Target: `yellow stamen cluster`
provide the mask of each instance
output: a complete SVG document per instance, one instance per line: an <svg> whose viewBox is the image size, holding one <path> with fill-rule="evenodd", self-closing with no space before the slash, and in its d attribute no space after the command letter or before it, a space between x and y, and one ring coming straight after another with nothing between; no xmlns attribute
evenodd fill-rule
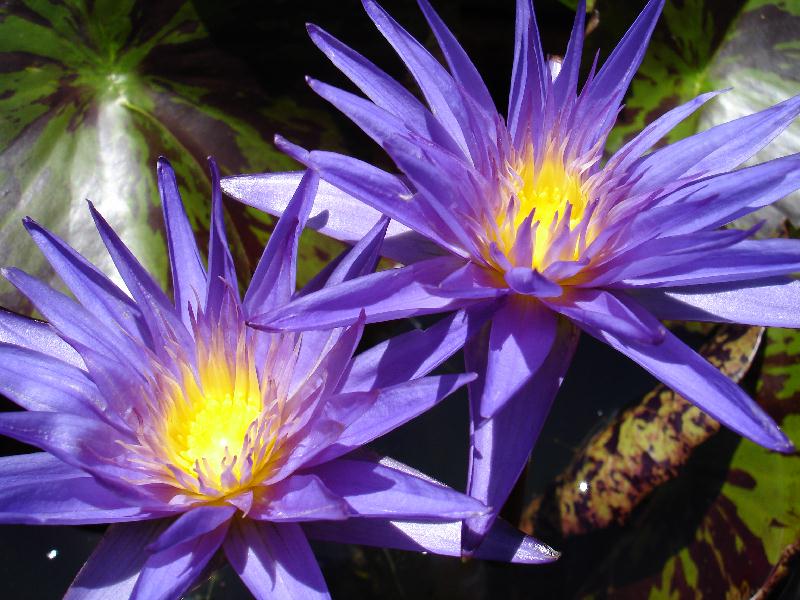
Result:
<svg viewBox="0 0 800 600"><path fill-rule="evenodd" d="M276 419L269 418L275 414L274 407L265 407L265 391L259 382L255 365L242 337L234 356L224 346L221 335L213 336L209 348L198 343L198 358L196 372L186 363L181 368L180 383L171 379L161 388L167 397L162 399L163 417L160 438L160 453L172 467L186 474L186 479L203 483L187 491L198 492L202 487L214 489L219 495L229 494L252 485L274 457Z"/></svg>
<svg viewBox="0 0 800 600"><path fill-rule="evenodd" d="M532 224L536 225L535 240L532 255L532 268L543 269L546 254L558 230L565 224L563 220L569 204L570 212L568 227L571 231L580 224L585 215L589 200L587 187L580 174L569 170L559 156L548 156L538 164L530 153L509 168L511 174L508 189L502 193L515 196L515 210L512 217L503 209L496 217L500 238L497 243L507 256L517 239L520 227L533 210ZM577 259L577 248L573 247L571 259Z"/></svg>

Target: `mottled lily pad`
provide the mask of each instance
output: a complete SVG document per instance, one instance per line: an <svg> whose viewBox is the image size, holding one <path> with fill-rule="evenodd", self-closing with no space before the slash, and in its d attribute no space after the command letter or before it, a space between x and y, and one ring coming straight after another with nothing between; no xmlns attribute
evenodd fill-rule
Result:
<svg viewBox="0 0 800 600"><path fill-rule="evenodd" d="M204 156L214 154L224 172L246 172L293 168L291 162L271 146L272 134L279 129L309 143L318 142L321 132L336 130L330 121L262 88L239 60L222 53L213 43L190 2L175 0L162 2L16 0L0 7L0 251L0 264L17 266L49 279L50 274L19 223L22 216L29 215L66 238L95 263L111 274L110 262L94 232L84 201L90 198L152 272L166 285L166 259L155 179L155 160L160 154L168 157L177 171L192 222L201 241L207 228L209 189ZM257 257L271 221L253 212L231 206L236 223L235 246L249 250L238 258ZM312 271L338 246L317 236L304 250L300 265ZM5 282L0 285L0 304L20 311L27 308Z"/></svg>

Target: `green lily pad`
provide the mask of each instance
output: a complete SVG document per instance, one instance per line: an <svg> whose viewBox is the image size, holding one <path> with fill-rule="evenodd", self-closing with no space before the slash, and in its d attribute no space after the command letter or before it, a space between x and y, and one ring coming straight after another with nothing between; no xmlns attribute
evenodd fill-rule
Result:
<svg viewBox="0 0 800 600"><path fill-rule="evenodd" d="M190 1L172 0L155 3L110 0L57 2L46 0L19 0L0 7L0 215L0 264L17 266L47 279L54 279L19 222L27 214L58 233L109 274L115 272L94 230L83 200L91 199L151 272L166 286L167 263L154 170L157 156L166 155L175 168L191 220L202 245L207 235L210 191L204 156L214 155L224 173L254 172L295 168L294 164L272 146L272 135L278 130L310 144L319 142L320 132L336 130L325 113L316 114L264 89L239 59L222 53L213 42ZM260 253L272 221L252 210L231 206L231 215L236 227L231 237L240 262L247 268ZM327 260L339 245L318 235L303 246L300 259L301 280ZM23 312L29 309L5 281L0 286L0 305Z"/></svg>

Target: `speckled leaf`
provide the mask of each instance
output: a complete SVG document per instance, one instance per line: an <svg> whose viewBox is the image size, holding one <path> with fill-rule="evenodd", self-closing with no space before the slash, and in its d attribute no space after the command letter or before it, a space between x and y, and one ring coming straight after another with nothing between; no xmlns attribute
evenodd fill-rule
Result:
<svg viewBox="0 0 800 600"><path fill-rule="evenodd" d="M703 92L731 88L670 133L666 141L674 141L695 132L765 108L800 93L800 0L736 0L729 2L718 0L668 0L643 63L634 80L618 125L609 138L609 150L619 146L657 116ZM771 231L777 230L788 215L796 226L800 221L800 211L797 207L798 194L793 194L784 201L763 210L743 221L741 226L749 226L758 220L767 219ZM796 122L750 162L755 163L795 152L800 145L800 122ZM608 27L598 29L600 36ZM601 11L601 23L607 13Z"/></svg>
<svg viewBox="0 0 800 600"><path fill-rule="evenodd" d="M671 527L686 530L685 523L694 521L696 526L684 544L665 560L655 575L619 588L620 595L649 594L651 598L695 597L695 590L712 594L727 591L730 597L749 597L763 585L772 569L781 559L785 549L800 540L800 456L785 456L767 451L748 441L737 443L732 435L704 448L674 485L660 489L654 495L648 510L639 516L635 528L639 533L638 540L622 544L615 560L632 561L631 552L642 552L647 544L654 545ZM771 329L766 334L765 355L757 392L758 401L777 419L790 438L800 439L800 333L791 330ZM699 496L676 515L674 509L691 490ZM730 454L729 464L722 471L720 458ZM675 546L674 534L669 543ZM648 571L634 569L643 574Z"/></svg>
<svg viewBox="0 0 800 600"><path fill-rule="evenodd" d="M312 114L264 90L241 62L221 52L208 36L191 3L179 0L144 2L109 0L16 0L0 7L0 216L0 264L17 266L49 279L50 275L19 222L27 214L59 233L110 274L111 264L94 232L83 200L91 199L151 271L166 285L166 258L155 179L155 158L166 154L177 171L191 219L201 242L207 229L209 189L204 156L215 155L225 173L289 168L292 164L272 147L271 134L279 130L309 144L319 143L320 132L334 129L325 115ZM236 229L232 237L240 262L257 257L271 221L240 207L231 207ZM313 271L337 246L318 236L304 246L301 271ZM23 311L28 309L4 281L0 286L0 305Z"/></svg>
<svg viewBox="0 0 800 600"><path fill-rule="evenodd" d="M569 467L560 475L544 500L555 528L565 537L625 523L635 508L657 487L673 478L699 445L719 431L720 423L664 385L659 385L637 404L621 412L577 450ZM734 381L740 381L751 366L765 328L733 325L721 325L714 328L699 352ZM525 529L532 533L543 499L537 499L524 515Z"/></svg>

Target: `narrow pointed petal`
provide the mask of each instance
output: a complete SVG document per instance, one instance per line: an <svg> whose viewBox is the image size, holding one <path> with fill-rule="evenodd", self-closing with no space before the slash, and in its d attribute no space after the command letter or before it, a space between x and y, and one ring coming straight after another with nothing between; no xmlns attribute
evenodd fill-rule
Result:
<svg viewBox="0 0 800 600"><path fill-rule="evenodd" d="M683 187L663 198L656 207L637 216L628 228L635 233L630 238L643 237L649 240L659 235L672 236L690 233L706 229L714 229L750 212L779 200L800 187L800 154L795 154L750 167L710 177Z"/></svg>
<svg viewBox="0 0 800 600"><path fill-rule="evenodd" d="M383 217L380 212L349 195L325 181L321 181L306 226L333 238L352 245L358 243ZM275 216L283 214L301 179L303 172L245 175L223 178L221 187L225 193L239 201ZM430 241L393 219L389 224L381 255L405 264L411 263L440 254L442 250Z"/></svg>
<svg viewBox="0 0 800 600"><path fill-rule="evenodd" d="M370 408L346 427L335 443L318 454L309 464L317 465L347 453L391 431L429 409L453 392L474 379L475 374L429 376L382 389Z"/></svg>
<svg viewBox="0 0 800 600"><path fill-rule="evenodd" d="M514 57L508 113L508 125L515 147L522 149L524 136L531 135L536 124L531 122L531 115L541 115L544 105L546 78L548 77L533 7L530 0L517 0L515 30Z"/></svg>
<svg viewBox="0 0 800 600"><path fill-rule="evenodd" d="M25 219L24 224L32 238L56 272L80 303L100 321L110 324L115 323L130 335L146 341L150 338L142 318L141 312L134 302L101 272L62 240L32 220Z"/></svg>
<svg viewBox="0 0 800 600"><path fill-rule="evenodd" d="M608 105L609 109L605 115L595 115L592 122L595 134L587 140L586 149L591 148L603 133L608 130L616 118L618 107L626 91L644 56L651 35L663 7L665 0L650 0L631 27L605 62L584 93L588 96L584 104L585 110L590 110L599 105Z"/></svg>
<svg viewBox="0 0 800 600"><path fill-rule="evenodd" d="M494 315L491 325L488 354L485 375L486 380L480 403L480 413L482 418L489 418L496 414L538 371L550 352L556 336L557 323L555 314L539 302L522 298L512 298Z"/></svg>
<svg viewBox="0 0 800 600"><path fill-rule="evenodd" d="M367 322L378 322L407 316L434 313L460 308L469 302L435 296L429 290L462 264L460 260L449 257L441 257L418 263L399 269L391 269L342 283L299 298L284 307L280 307L270 312L254 316L250 322L254 327L273 330L291 330L311 328L321 329L340 326L355 322L362 309L366 312Z"/></svg>
<svg viewBox="0 0 800 600"><path fill-rule="evenodd" d="M409 129L422 136L455 152L461 152L459 145L448 131L414 95L364 57L345 45L323 30L313 25L308 25L308 31L312 40L323 53L368 97L379 107L404 121Z"/></svg>
<svg viewBox="0 0 800 600"><path fill-rule="evenodd" d="M98 460L97 455L113 457L123 452L117 442L121 436L120 432L96 420L69 414L24 411L18 412L0 413L0 433L22 442L42 448L72 466L94 472L117 474L121 470ZM124 440L131 443L131 437Z"/></svg>
<svg viewBox="0 0 800 600"><path fill-rule="evenodd" d="M458 557L461 553L461 525L459 521L439 523L408 521L368 519L353 519L339 523L315 522L302 526L311 539L433 553L448 556ZM553 562L560 555L551 548L520 532L505 522L498 520L488 534L483 544L474 555L478 558L525 564L535 564Z"/></svg>
<svg viewBox="0 0 800 600"><path fill-rule="evenodd" d="M554 102L555 106L560 106L566 103L574 102L577 91L582 50L585 33L586 0L579 0L576 7L576 15L567 49L565 53L560 73L554 82L553 91L555 97Z"/></svg>
<svg viewBox="0 0 800 600"><path fill-rule="evenodd" d="M150 554L145 563L131 595L131 600L172 600L181 596L192 584L202 572L208 562L222 544L228 530L228 521L213 531L162 551Z"/></svg>
<svg viewBox="0 0 800 600"><path fill-rule="evenodd" d="M582 327L591 327L611 332L618 336L644 344L656 344L663 341L667 329L650 318L643 319L639 313L631 310L625 302L620 300L611 292L594 289L573 289L563 301L551 304L551 308L563 315Z"/></svg>
<svg viewBox="0 0 800 600"><path fill-rule="evenodd" d="M319 520L341 520L353 516L354 512L340 494L332 492L316 474L298 474L257 491L253 506L246 516L251 519L274 522L295 522Z"/></svg>
<svg viewBox="0 0 800 600"><path fill-rule="evenodd" d="M15 346L0 343L0 393L19 406L32 411L64 412L89 418L97 416L96 410L100 410L103 403L94 384L84 371L43 354Z"/></svg>
<svg viewBox="0 0 800 600"><path fill-rule="evenodd" d="M695 261L681 264L638 277L623 280L620 285L627 287L671 287L693 285L701 285L758 279L791 274L800 272L800 240L784 239L766 239L762 240L745 240L731 247L697 253Z"/></svg>
<svg viewBox="0 0 800 600"><path fill-rule="evenodd" d="M257 314L288 302L295 290L297 244L315 196L319 180L317 174L309 170L304 176L286 210L273 231L255 272L250 286L245 296L244 303L247 314Z"/></svg>
<svg viewBox="0 0 800 600"><path fill-rule="evenodd" d="M489 92L481 76L468 56L455 37L438 15L427 0L417 0L433 32L454 77L461 87L469 92L477 103L489 114L496 112L496 108Z"/></svg>
<svg viewBox="0 0 800 600"><path fill-rule="evenodd" d="M775 278L743 282L681 287L666 289L637 289L626 292L659 319L706 321L792 328L800 328L800 281L787 278Z"/></svg>
<svg viewBox="0 0 800 600"><path fill-rule="evenodd" d="M472 262L469 262L462 267L458 269L446 278L436 287L430 289L434 293L445 297L458 298L489 299L497 299L508 294L508 290L503 284L502 279L494 273Z"/></svg>
<svg viewBox="0 0 800 600"><path fill-rule="evenodd" d="M116 600L130 597L148 554L145 548L156 539L168 524L167 520L111 525L72 583L63 600Z"/></svg>
<svg viewBox="0 0 800 600"><path fill-rule="evenodd" d="M668 331L660 344L643 344L625 339L610 332L584 327L587 332L629 357L665 384L695 404L710 415L738 433L770 449L782 452L792 452L795 448L775 423L740 387L722 374L703 358ZM628 299L629 308L638 314L643 321L647 319L647 313ZM655 329L659 324L655 318L649 317Z"/></svg>
<svg viewBox="0 0 800 600"><path fill-rule="evenodd" d="M225 554L233 568L257 600L271 600L279 598L291 598L301 600L321 600L330 598L324 579L303 531L298 525L288 523L275 525L241 519L234 522L224 545Z"/></svg>
<svg viewBox="0 0 800 600"><path fill-rule="evenodd" d="M359 160L332 152L314 151L311 155L309 166L319 171L322 177L338 188L427 238L440 246L457 254L463 252L449 242L432 224L414 194L400 178Z"/></svg>
<svg viewBox="0 0 800 600"><path fill-rule="evenodd" d="M365 457L344 457L315 467L312 472L323 481L327 488L343 498L360 517L389 517L393 519L433 518L438 519L458 519L477 515L485 511L486 507L477 501L448 487L391 467Z"/></svg>
<svg viewBox="0 0 800 600"><path fill-rule="evenodd" d="M214 159L209 157L208 161L211 175L212 200L208 260L208 284L205 299L206 310L216 315L228 289L233 290L238 296L238 287L236 273L226 234L224 220L224 212L218 167Z"/></svg>
<svg viewBox="0 0 800 600"><path fill-rule="evenodd" d="M0 457L0 475L4 484L0 489L0 523L9 523L41 525L79 525L134 521L153 518L159 515L133 504L101 485L89 474L65 463L47 453Z"/></svg>
<svg viewBox="0 0 800 600"><path fill-rule="evenodd" d="M188 347L190 334L179 318L172 304L158 285L102 217L90 202L89 207L100 235L117 269L140 309L152 336L154 349L159 353L164 353L162 345L163 341L172 338L183 339Z"/></svg>
<svg viewBox="0 0 800 600"><path fill-rule="evenodd" d="M629 170L629 179L635 182L629 192L633 195L658 189L683 177L702 177L726 172L738 166L765 146L790 124L800 113L800 96L796 96L759 112L727 122L669 145L646 156Z"/></svg>
<svg viewBox="0 0 800 600"><path fill-rule="evenodd" d="M167 528L147 549L150 553L161 552L178 545L194 540L199 537L207 534L229 521L236 511L236 508L230 505L206 505L193 508L179 516Z"/></svg>
<svg viewBox="0 0 800 600"><path fill-rule="evenodd" d="M187 328L190 324L189 313L198 314L197 299L203 300L206 292L207 282L206 273L194 235L183 205L178 188L175 174L170 164L164 157L160 157L157 164L157 173L159 193L160 194L169 255L175 306Z"/></svg>
<svg viewBox="0 0 800 600"><path fill-rule="evenodd" d="M0 308L0 342L14 345L43 353L78 368L84 368L83 362L79 354L60 337L49 323L18 315Z"/></svg>
<svg viewBox="0 0 800 600"><path fill-rule="evenodd" d="M470 406L472 421L471 450L468 493L493 509L489 514L465 521L462 542L465 553L474 554L496 521L496 517L525 466L573 355L578 337L575 328L564 321L560 321L556 340L549 355L535 375L492 419L484 420L480 417L479 400L482 396L482 378L470 386ZM464 349L467 369L481 369L487 359L488 339L476 339Z"/></svg>
<svg viewBox="0 0 800 600"><path fill-rule="evenodd" d="M510 288L518 293L535 297L548 298L559 297L563 291L561 286L541 274L536 270L524 267L515 267L505 273L505 279Z"/></svg>
<svg viewBox="0 0 800 600"><path fill-rule="evenodd" d="M494 311L494 304L486 304L464 309L444 318L426 330L415 330L390 339L375 346L355 357L341 387L342 392L365 390L388 387L416 379L427 374L459 350L471 337L477 333Z"/></svg>
<svg viewBox="0 0 800 600"><path fill-rule="evenodd" d="M141 351L129 338L119 335L98 322L94 316L72 299L48 286L39 280L18 269L11 268L0 270L6 279L28 298L47 320L63 337L104 351L110 356L118 356L122 354L134 364L139 364Z"/></svg>
<svg viewBox="0 0 800 600"><path fill-rule="evenodd" d="M378 29L392 46L403 61L419 86L432 112L462 149L465 154L469 154L471 145L469 138L473 134L468 130L464 108L452 78L447 72L429 52L372 0L362 0L366 11Z"/></svg>
<svg viewBox="0 0 800 600"><path fill-rule="evenodd" d="M609 160L605 169L623 170L630 166L648 150L677 126L681 122L687 118L707 102L721 93L721 91L713 91L701 95L665 113L648 125L614 154Z"/></svg>

